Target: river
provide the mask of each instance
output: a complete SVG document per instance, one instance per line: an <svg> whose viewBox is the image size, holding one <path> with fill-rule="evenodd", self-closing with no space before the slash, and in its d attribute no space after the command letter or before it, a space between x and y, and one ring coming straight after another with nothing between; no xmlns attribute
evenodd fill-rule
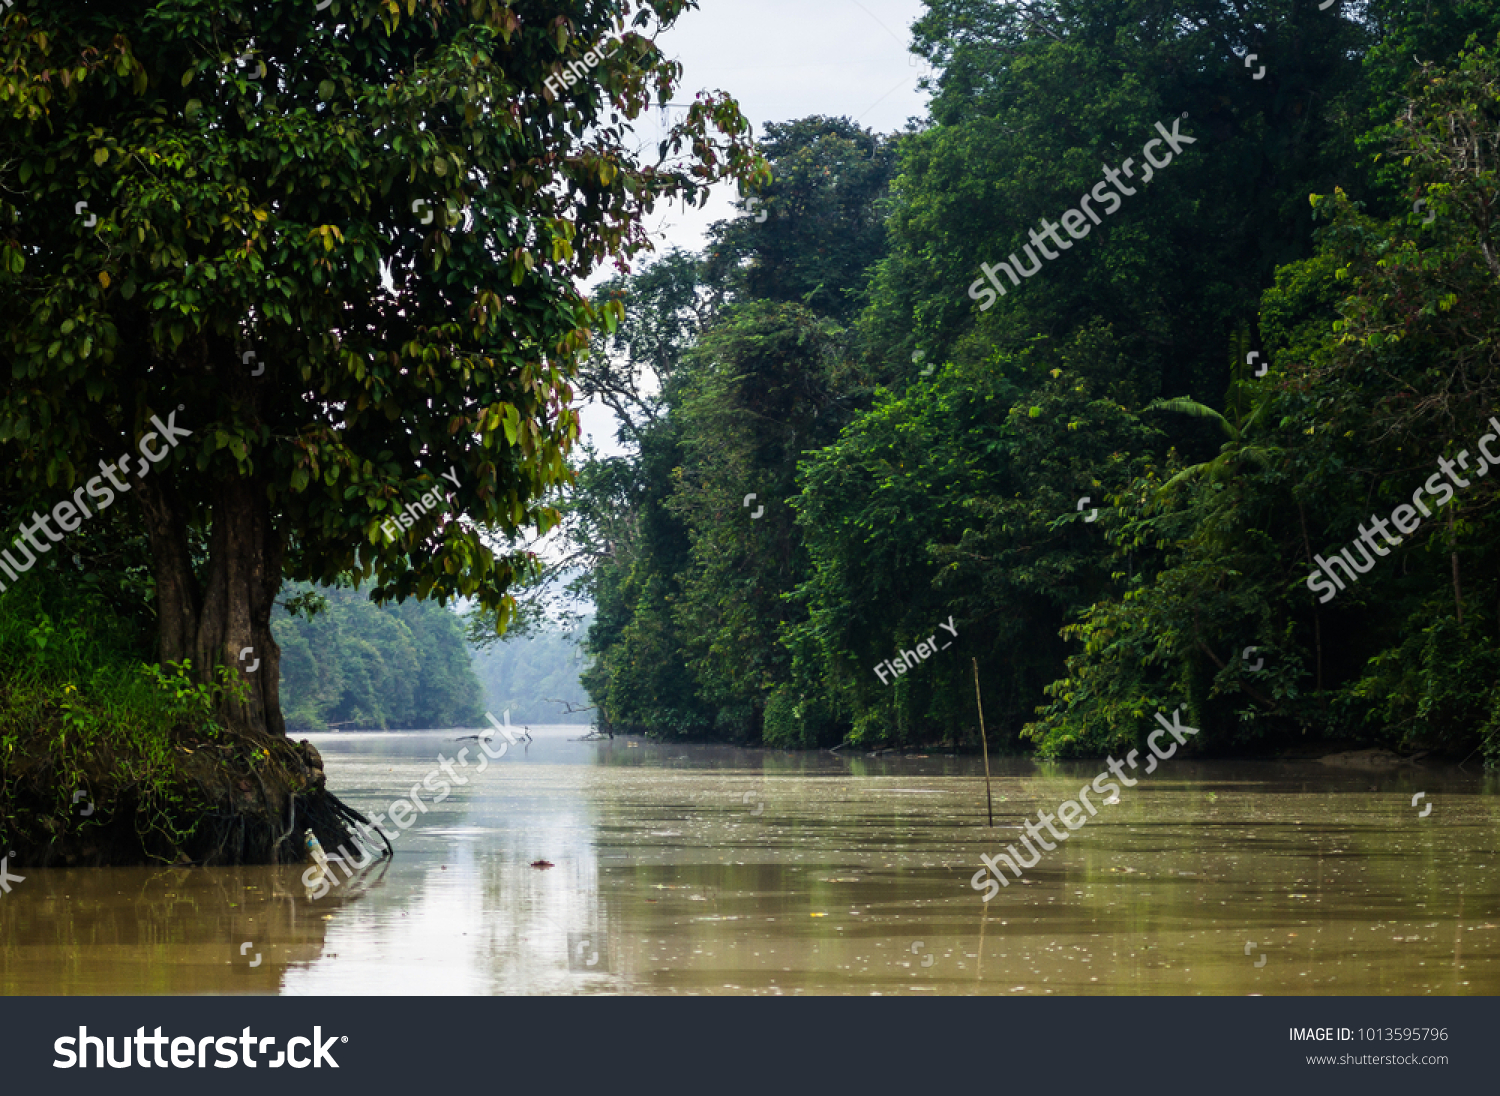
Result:
<svg viewBox="0 0 1500 1096"><path fill-rule="evenodd" d="M10 893L0 894L0 992L8 994L1040 994L1500 994L1500 869L1498 781L1451 767L1358 772L1307 762L1165 762L986 903L970 884L981 854L1020 841L1019 823L1071 797L1103 767L1097 761L1042 765L1015 758L993 761L996 828L987 827L982 763L939 753L879 758L659 744L631 739L582 743L580 727L532 728L533 737L487 768L454 769L468 781L439 804L429 789L405 832L394 826L396 855L314 899L300 868L44 870L11 863ZM456 731L314 734L335 792L363 812L384 811L464 746Z"/></svg>

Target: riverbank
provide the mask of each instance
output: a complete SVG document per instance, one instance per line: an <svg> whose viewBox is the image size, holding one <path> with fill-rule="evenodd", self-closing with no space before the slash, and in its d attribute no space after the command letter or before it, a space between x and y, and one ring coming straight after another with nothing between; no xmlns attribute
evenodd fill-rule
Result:
<svg viewBox="0 0 1500 1096"><path fill-rule="evenodd" d="M0 597L0 848L16 863L37 866L117 866L141 864L240 864L295 863L305 859L305 829L330 848L347 839L342 804L329 793L321 759L312 745L220 725L214 717L216 697L238 683L227 673L215 687L195 685L181 669L164 670L140 658L130 623L95 604L83 608L67 593L38 582Z"/></svg>
<svg viewBox="0 0 1500 1096"><path fill-rule="evenodd" d="M1209 748L1182 755L1200 761L1305 761L1352 769L1379 771L1411 766L1481 768L1476 751L1466 755L1451 750L1418 748L1405 752L1390 749L1369 739L1316 739L1287 744L1263 744L1258 748L1229 750ZM661 746L723 746L752 751L791 755L822 753L850 757L921 760L931 757L982 758L982 748L971 744L932 743L886 746L845 742L833 747L799 748L765 743L753 744L682 739L659 739L637 732L617 732L615 738ZM1012 748L1002 749L992 746L989 752L992 760L1027 760L1042 764L1065 760L1083 763L1104 759L1104 755L1071 754L1064 758L1053 758Z"/></svg>

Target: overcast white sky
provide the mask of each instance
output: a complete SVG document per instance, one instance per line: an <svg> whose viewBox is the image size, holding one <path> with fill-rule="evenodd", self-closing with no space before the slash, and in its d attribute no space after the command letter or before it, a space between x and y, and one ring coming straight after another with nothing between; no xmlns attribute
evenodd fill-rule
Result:
<svg viewBox="0 0 1500 1096"><path fill-rule="evenodd" d="M734 96L760 136L767 121L781 122L816 114L849 117L880 133L902 130L909 118L925 116L927 95L916 86L927 68L908 49L911 23L924 11L922 0L701 0L701 9L687 13L658 42L664 52L685 67L677 102L688 103L699 90L723 90ZM648 221L659 251L674 246L698 250L710 223L734 216L735 189L722 186L704 208L658 207ZM606 451L614 451L612 414L601 407L583 407L583 432ZM659 115L653 112L650 123L637 122L638 132L653 145L660 137ZM597 277L607 277L614 271L608 266Z"/></svg>

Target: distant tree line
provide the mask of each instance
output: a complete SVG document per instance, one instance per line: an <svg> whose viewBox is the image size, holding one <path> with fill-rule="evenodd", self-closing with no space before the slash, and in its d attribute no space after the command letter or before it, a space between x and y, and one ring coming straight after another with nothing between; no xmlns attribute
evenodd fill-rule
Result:
<svg viewBox="0 0 1500 1096"><path fill-rule="evenodd" d="M433 602L412 600L377 607L365 592L346 587L319 587L288 585L278 600L272 619L272 632L281 649L281 700L289 730L321 730L336 726L358 729L477 727L484 723L483 691L472 669L462 618Z"/></svg>

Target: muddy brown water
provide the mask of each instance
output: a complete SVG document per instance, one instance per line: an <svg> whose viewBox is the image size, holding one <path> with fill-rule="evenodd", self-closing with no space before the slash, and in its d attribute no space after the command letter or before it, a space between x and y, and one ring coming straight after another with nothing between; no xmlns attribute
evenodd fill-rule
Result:
<svg viewBox="0 0 1500 1096"><path fill-rule="evenodd" d="M579 743L580 728L547 727L486 770L455 768L468 782L436 805L436 782L417 792L427 807L394 842L397 855L316 898L299 868L38 870L10 860L10 893L0 893L0 992L7 994L285 993L290 994L1500 994L1500 783L1475 773L1436 767L1362 773L1302 762L1165 762L986 904L970 884L982 854L1019 841L1021 821L1072 796L1103 767L1095 761L1041 766L1014 759L995 764L996 829L985 826L982 765L971 757L846 757L634 742ZM448 732L313 735L336 791L363 811L383 811L464 747Z"/></svg>

